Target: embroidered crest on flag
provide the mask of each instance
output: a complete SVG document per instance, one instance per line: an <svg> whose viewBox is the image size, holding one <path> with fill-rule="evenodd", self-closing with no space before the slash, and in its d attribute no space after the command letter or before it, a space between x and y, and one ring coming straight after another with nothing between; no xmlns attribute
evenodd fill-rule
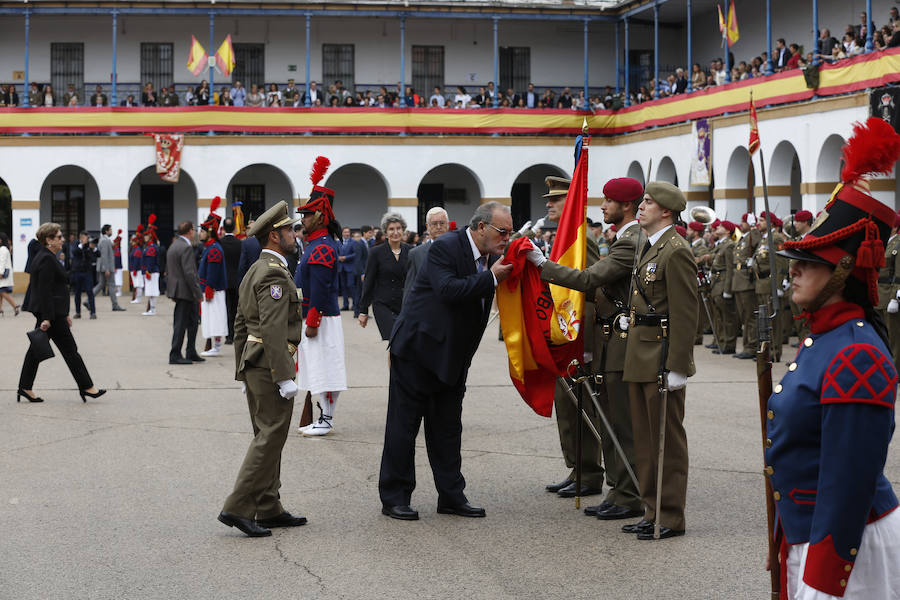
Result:
<svg viewBox="0 0 900 600"><path fill-rule="evenodd" d="M180 134L164 135L166 134L154 134L156 149L156 171L164 181L172 183L178 183L180 174L180 163L184 140L184 136Z"/></svg>
<svg viewBox="0 0 900 600"><path fill-rule="evenodd" d="M282 286L278 285L270 285L270 291L271 297L276 300L280 299L282 296Z"/></svg>

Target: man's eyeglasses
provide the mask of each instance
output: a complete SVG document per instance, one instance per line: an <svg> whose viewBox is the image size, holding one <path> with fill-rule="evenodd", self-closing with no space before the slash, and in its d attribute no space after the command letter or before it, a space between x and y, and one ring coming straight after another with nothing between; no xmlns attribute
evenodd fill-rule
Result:
<svg viewBox="0 0 900 600"><path fill-rule="evenodd" d="M496 231L503 237L510 235L510 231L506 229L499 228L489 223L485 223Z"/></svg>

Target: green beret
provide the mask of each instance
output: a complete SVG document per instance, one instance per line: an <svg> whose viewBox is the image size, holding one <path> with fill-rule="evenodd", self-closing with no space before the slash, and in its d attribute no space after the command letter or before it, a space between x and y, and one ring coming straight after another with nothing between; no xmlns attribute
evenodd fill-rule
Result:
<svg viewBox="0 0 900 600"><path fill-rule="evenodd" d="M686 208L686 200L682 191L676 186L667 182L656 181L646 184L645 193L651 197L657 204L677 214Z"/></svg>

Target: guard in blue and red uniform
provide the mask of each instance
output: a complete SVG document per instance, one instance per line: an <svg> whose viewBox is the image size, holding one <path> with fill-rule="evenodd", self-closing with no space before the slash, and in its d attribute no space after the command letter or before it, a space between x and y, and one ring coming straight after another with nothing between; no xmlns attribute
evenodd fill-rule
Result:
<svg viewBox="0 0 900 600"><path fill-rule="evenodd" d="M878 305L877 275L894 217L893 210L871 197L865 174L890 172L900 153L900 138L886 122L876 118L856 127L845 149L841 182L810 231L801 240L785 242L781 255L791 259L792 298L803 310L811 332L801 343L799 352L767 403L765 469L773 487L782 573L781 597L802 600L895 598L900 586L900 514L897 497L883 471L893 430L898 376L887 345L887 330L873 307Z"/></svg>
<svg viewBox="0 0 900 600"><path fill-rule="evenodd" d="M313 186L308 202L296 210L301 213L307 244L295 274L296 287L303 292L302 309L305 331L298 349L298 387L309 391L312 396L319 395L320 418L299 430L305 436L322 436L332 432L334 410L339 393L347 389L343 334L338 299L339 286L337 265L340 246L338 239L341 234L341 228L333 213L334 190L318 185L330 164L326 157L317 157L311 175Z"/></svg>
<svg viewBox="0 0 900 600"><path fill-rule="evenodd" d="M142 273L143 247L143 225L139 224L134 235L131 240L131 244L128 258L130 274L130 283L133 293L132 304L140 303L143 294L144 284L144 278Z"/></svg>
<svg viewBox="0 0 900 600"><path fill-rule="evenodd" d="M144 281L144 294L148 299L148 310L141 314L145 316L156 316L156 305L160 292L159 288L160 266L160 248L155 227L156 215L152 213L148 219L148 225L143 234L144 244L141 265L141 269Z"/></svg>
<svg viewBox="0 0 900 600"><path fill-rule="evenodd" d="M204 296L201 302L201 332L204 337L213 340L210 349L200 354L205 357L220 356L224 336L228 334L226 295L227 277L223 248L218 241L221 218L216 212L221 203L221 198L217 195L211 202L210 213L205 221L201 224L199 236L203 248L198 271L200 286L204 291Z"/></svg>

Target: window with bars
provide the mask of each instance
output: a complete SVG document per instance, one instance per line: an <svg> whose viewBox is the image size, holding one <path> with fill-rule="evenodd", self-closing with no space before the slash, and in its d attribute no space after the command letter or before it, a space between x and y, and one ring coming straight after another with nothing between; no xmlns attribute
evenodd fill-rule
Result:
<svg viewBox="0 0 900 600"><path fill-rule="evenodd" d="M353 44L323 44L322 48L323 64L322 73L323 87L326 89L336 81L341 81L345 90L353 94L355 84L354 79L354 71L355 61Z"/></svg>
<svg viewBox="0 0 900 600"><path fill-rule="evenodd" d="M240 201L242 203L242 212L246 221L256 218L265 211L265 184L234 184L232 187L232 203Z"/></svg>
<svg viewBox="0 0 900 600"><path fill-rule="evenodd" d="M530 47L499 47L499 90L506 95L506 90L511 88L518 94L523 94L526 90L531 78L530 61Z"/></svg>
<svg viewBox="0 0 900 600"><path fill-rule="evenodd" d="M85 228L85 217L84 213L85 199L85 187L81 185L53 185L51 189L51 221L59 224L66 238L70 234L78 235Z"/></svg>
<svg viewBox="0 0 900 600"><path fill-rule="evenodd" d="M84 89L84 43L51 43L51 84L56 97L57 106L63 104L63 97L68 91L68 86L71 84L78 95L78 103L81 105L85 104Z"/></svg>
<svg viewBox="0 0 900 600"><path fill-rule="evenodd" d="M242 43L233 45L235 54L235 67L232 73L232 83L240 80L243 88L248 92L255 83L265 95L265 44Z"/></svg>
<svg viewBox="0 0 900 600"><path fill-rule="evenodd" d="M174 84L173 71L173 43L154 43L150 42L140 44L140 54L141 86L149 82L157 92L163 87L170 87Z"/></svg>
<svg viewBox="0 0 900 600"><path fill-rule="evenodd" d="M412 86L417 93L427 99L431 96L435 86L441 87L441 94L446 97L448 91L444 89L444 46L419 46L413 45L412 50Z"/></svg>

